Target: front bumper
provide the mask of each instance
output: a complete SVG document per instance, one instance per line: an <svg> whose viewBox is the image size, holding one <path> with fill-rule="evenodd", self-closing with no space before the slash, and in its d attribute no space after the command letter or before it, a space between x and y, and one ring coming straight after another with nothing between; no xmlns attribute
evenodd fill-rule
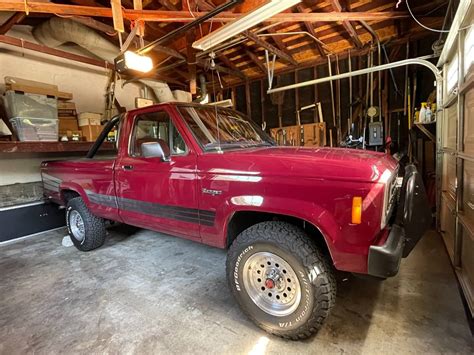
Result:
<svg viewBox="0 0 474 355"><path fill-rule="evenodd" d="M383 245L374 245L369 248L368 263L368 274L378 277L384 278L396 275L398 271L402 257L407 257L421 238L431 225L432 219L431 211L421 177L414 165L409 165L405 167L405 174L400 192L400 195L395 222L392 226L386 241Z"/></svg>

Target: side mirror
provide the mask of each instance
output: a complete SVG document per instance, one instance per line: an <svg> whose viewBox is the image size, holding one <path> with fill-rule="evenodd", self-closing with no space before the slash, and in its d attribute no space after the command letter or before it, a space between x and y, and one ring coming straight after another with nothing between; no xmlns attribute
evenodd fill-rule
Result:
<svg viewBox="0 0 474 355"><path fill-rule="evenodd" d="M164 148L159 142L144 142L146 143L142 143L141 148L142 156L146 158L159 158L164 162L169 162L170 160L170 156L169 149Z"/></svg>

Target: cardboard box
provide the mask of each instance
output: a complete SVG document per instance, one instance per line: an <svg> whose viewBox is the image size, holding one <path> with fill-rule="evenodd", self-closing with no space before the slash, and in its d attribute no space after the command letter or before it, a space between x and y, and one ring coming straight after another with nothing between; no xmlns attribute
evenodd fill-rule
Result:
<svg viewBox="0 0 474 355"><path fill-rule="evenodd" d="M68 102L60 100L58 102L58 110L75 110L76 108L76 106L74 102Z"/></svg>
<svg viewBox="0 0 474 355"><path fill-rule="evenodd" d="M82 134L86 141L90 142L94 142L97 138L101 132L103 128L103 126L99 125L85 125L80 127Z"/></svg>
<svg viewBox="0 0 474 355"><path fill-rule="evenodd" d="M102 115L98 113L84 112L79 114L79 125L80 127L88 125L95 126L100 125Z"/></svg>
<svg viewBox="0 0 474 355"><path fill-rule="evenodd" d="M73 118L67 117L69 118L61 117L59 119L59 131L78 131L79 129L78 122L76 118L72 117Z"/></svg>
<svg viewBox="0 0 474 355"><path fill-rule="evenodd" d="M85 126L100 126L101 122L100 123L100 119L93 119L83 118L79 118L78 122L80 127Z"/></svg>

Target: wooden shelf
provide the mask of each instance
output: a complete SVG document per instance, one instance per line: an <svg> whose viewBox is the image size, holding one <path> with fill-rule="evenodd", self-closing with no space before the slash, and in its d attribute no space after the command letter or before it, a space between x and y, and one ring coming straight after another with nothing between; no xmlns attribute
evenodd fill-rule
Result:
<svg viewBox="0 0 474 355"><path fill-rule="evenodd" d="M24 142L0 141L0 153L43 153L66 152L88 152L94 142L40 142L42 141L34 142ZM102 144L100 151L110 151L114 149L114 144L106 142Z"/></svg>

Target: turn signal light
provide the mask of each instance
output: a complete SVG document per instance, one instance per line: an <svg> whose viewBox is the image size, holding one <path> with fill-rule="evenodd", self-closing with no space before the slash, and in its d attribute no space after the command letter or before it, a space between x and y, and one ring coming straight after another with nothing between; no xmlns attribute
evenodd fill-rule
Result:
<svg viewBox="0 0 474 355"><path fill-rule="evenodd" d="M362 204L362 197L360 197L356 196L358 197L353 197L352 206L352 224L361 224Z"/></svg>

